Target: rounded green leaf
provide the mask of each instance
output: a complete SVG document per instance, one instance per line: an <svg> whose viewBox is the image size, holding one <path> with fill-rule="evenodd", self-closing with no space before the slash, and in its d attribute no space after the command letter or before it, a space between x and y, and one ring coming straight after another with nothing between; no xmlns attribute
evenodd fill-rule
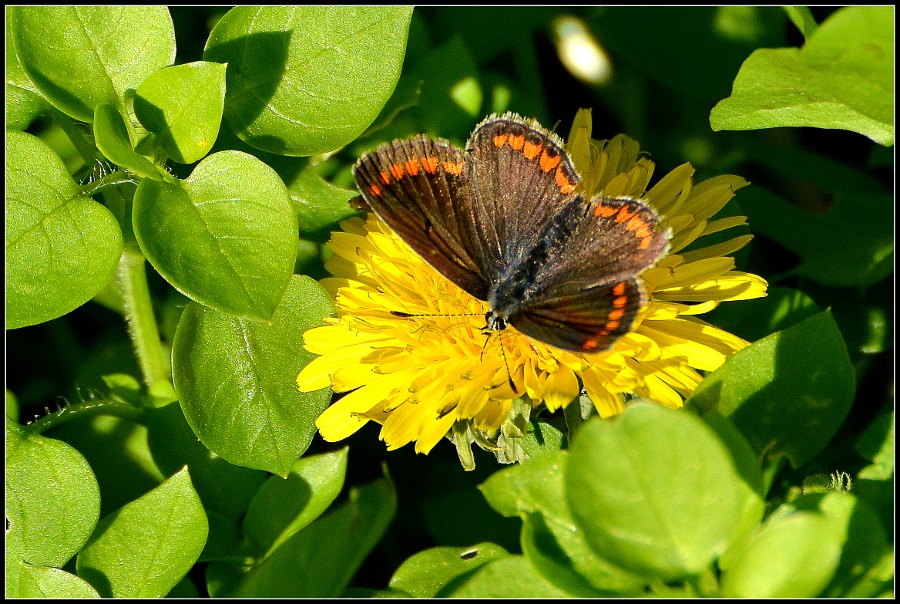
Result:
<svg viewBox="0 0 900 604"><path fill-rule="evenodd" d="M769 520L752 542L748 544L733 566L723 575L721 593L724 597L743 598L807 598L817 596L831 579L840 559L841 535L828 519L817 513L799 512L786 517L778 516Z"/></svg>
<svg viewBox="0 0 900 604"><path fill-rule="evenodd" d="M293 465L286 479L279 476L272 476L261 486L249 507L243 523L243 533L262 555L277 546L319 517L337 496L343 487L346 470L348 449L344 448L337 451L303 458Z"/></svg>
<svg viewBox="0 0 900 604"><path fill-rule="evenodd" d="M162 180L161 172L149 159L135 152L130 140L125 122L114 106L110 104L102 104L97 106L94 117L93 128L95 138L98 149L112 162L138 175L156 180Z"/></svg>
<svg viewBox="0 0 900 604"><path fill-rule="evenodd" d="M795 468L809 461L824 448L843 422L853 402L855 390L855 377L843 339L830 313L826 311L815 315L783 331L771 335L738 352L700 384L689 400L703 409L716 409L733 422L757 453L772 456L785 455Z"/></svg>
<svg viewBox="0 0 900 604"><path fill-rule="evenodd" d="M13 32L10 26L13 7L7 6L5 10L7 19L6 38L6 96L5 100L7 129L14 130L25 130L37 116L48 111L50 106L24 71L15 52Z"/></svg>
<svg viewBox="0 0 900 604"><path fill-rule="evenodd" d="M57 568L31 565L23 562L19 562L19 587L17 593L11 593L7 590L7 597L26 598L59 599L90 598L99 598L97 591L87 582L77 576Z"/></svg>
<svg viewBox="0 0 900 604"><path fill-rule="evenodd" d="M188 465L194 486L207 512L215 511L233 521L244 514L254 495L266 479L265 473L232 464L212 453L199 441L185 420L179 403L171 403L161 408L150 410L147 425L147 439L154 461L165 475L171 475L183 466Z"/></svg>
<svg viewBox="0 0 900 604"><path fill-rule="evenodd" d="M19 555L23 561L38 566L61 567L87 542L99 518L100 506L100 493L97 481L85 458L75 449L60 441L35 435L26 436L16 424L7 419L6 512L7 526L7 540L16 542Z"/></svg>
<svg viewBox="0 0 900 604"><path fill-rule="evenodd" d="M149 74L172 63L175 57L175 39L173 22L167 8L160 6L21 6L14 9L11 18L16 50L23 68L40 91L61 111L80 121L92 122L96 105L106 103L123 108L123 98L127 90L136 88Z"/></svg>
<svg viewBox="0 0 900 604"><path fill-rule="evenodd" d="M584 531L578 530L567 503L564 483L568 457L567 452L557 451L533 457L522 464L494 473L480 488L492 507L506 516L520 515L523 520L522 551L543 578L570 594L585 597L596 597L606 592L624 593L637 591L644 583L642 579L626 571L610 560L599 557L586 541Z"/></svg>
<svg viewBox="0 0 900 604"><path fill-rule="evenodd" d="M852 596L856 590L865 589L872 580L872 574L879 566L885 555L891 555L893 550L878 516L870 506L850 493L832 491L830 492L802 496L790 502L790 507L802 511L818 511L832 521L842 540L840 561L830 585L821 595L827 597L845 597Z"/></svg>
<svg viewBox="0 0 900 604"><path fill-rule="evenodd" d="M523 556L506 556L479 567L473 572L460 580L452 583L445 589L438 593L436 597L469 598L473 599L492 598L563 598L569 595L542 579Z"/></svg>
<svg viewBox="0 0 900 604"><path fill-rule="evenodd" d="M740 130L792 126L805 126L848 130L858 132L885 146L893 146L894 136L894 8L890 6L846 7L834 13L809 38L803 48L757 49L743 64L735 80L731 96L717 104L709 117L713 130Z"/></svg>
<svg viewBox="0 0 900 604"><path fill-rule="evenodd" d="M389 587L417 598L434 598L437 593L451 582L471 573L476 569L492 561L510 556L501 546L487 542L470 547L439 547L428 549L413 555L401 564L390 580Z"/></svg>
<svg viewBox="0 0 900 604"><path fill-rule="evenodd" d="M165 596L187 573L198 559L208 536L208 522L200 500L191 483L186 467L158 487L101 520L91 540L78 555L76 566L78 575L88 581L105 597L152 598Z"/></svg>
<svg viewBox="0 0 900 604"><path fill-rule="evenodd" d="M297 214L300 232L303 236L322 235L327 228L355 214L355 212L348 202L359 195L357 191L340 188L325 180L310 167L301 171L297 176L288 186L293 206Z"/></svg>
<svg viewBox="0 0 900 604"><path fill-rule="evenodd" d="M599 555L638 574L665 579L678 579L699 574L706 570L715 558L729 547L741 527L748 495L728 451L705 424L692 414L652 405L630 406L616 421L589 421L580 431L570 452L565 478L567 498L577 526L584 530L586 540Z"/></svg>
<svg viewBox="0 0 900 604"><path fill-rule="evenodd" d="M99 292L113 276L122 251L122 236L117 222L109 210L88 197L82 196L80 188L70 177L58 155L39 139L29 134L13 131L7 133L6 152L6 243L7 329L37 324L62 316L86 302Z"/></svg>
<svg viewBox="0 0 900 604"><path fill-rule="evenodd" d="M165 153L175 161L181 163L193 163L204 157L209 151L218 136L224 106L226 65L200 61L166 68L149 75L138 88L134 101L135 114L147 130L156 134Z"/></svg>
<svg viewBox="0 0 900 604"><path fill-rule="evenodd" d="M248 572L232 595L239 598L282 597L337 598L341 594L371 550L379 543L396 514L397 500L393 485L384 479L351 490L349 501L290 537L260 563Z"/></svg>
<svg viewBox="0 0 900 604"><path fill-rule="evenodd" d="M283 300L269 323L248 322L199 305L189 305L182 314L173 344L173 375L185 417L194 432L209 449L234 464L265 470L284 476L309 445L315 432L315 419L327 406L331 395L328 389L307 393L298 392L294 378L315 356L301 348L302 335L309 328L321 325L323 317L333 312L333 304L325 291L310 278L297 276L292 280Z"/></svg>
<svg viewBox="0 0 900 604"><path fill-rule="evenodd" d="M217 23L209 38L204 55L205 60L228 64L225 118L242 140L259 149L285 155L309 155L338 149L359 136L375 119L393 92L401 71L412 7L388 6L268 6L233 8Z"/></svg>
<svg viewBox="0 0 900 604"><path fill-rule="evenodd" d="M205 158L185 181L172 183L143 180L134 195L133 222L136 238L147 259L166 280L191 299L229 314L268 321L281 299L292 275L297 246L297 222L284 184L272 169L252 156L236 151L224 151Z"/></svg>

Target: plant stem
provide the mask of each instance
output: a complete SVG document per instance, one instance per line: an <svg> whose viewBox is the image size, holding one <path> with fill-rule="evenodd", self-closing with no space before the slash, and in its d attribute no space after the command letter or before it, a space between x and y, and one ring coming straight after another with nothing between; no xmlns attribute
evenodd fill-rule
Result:
<svg viewBox="0 0 900 604"><path fill-rule="evenodd" d="M68 405L26 426L27 430L32 434L41 434L50 429L67 423L77 417L82 418L98 415L110 415L142 423L146 420L147 411L124 402L107 399L94 399L73 405Z"/></svg>
<svg viewBox="0 0 900 604"><path fill-rule="evenodd" d="M127 183L138 184L135 180L126 175L124 171L117 170L109 174L84 186L84 195L89 197L102 192L107 188Z"/></svg>
<svg viewBox="0 0 900 604"><path fill-rule="evenodd" d="M119 263L116 276L123 302L127 327L144 380L148 388L160 380L171 380L160 338L147 283L144 256L136 250L126 246Z"/></svg>

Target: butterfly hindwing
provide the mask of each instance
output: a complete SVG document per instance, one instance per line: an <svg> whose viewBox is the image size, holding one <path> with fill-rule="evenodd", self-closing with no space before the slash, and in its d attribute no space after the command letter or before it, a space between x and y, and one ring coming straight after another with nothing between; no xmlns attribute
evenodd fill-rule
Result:
<svg viewBox="0 0 900 604"><path fill-rule="evenodd" d="M551 296L572 293L601 284L633 278L654 264L667 253L670 231L657 228L659 219L654 210L641 201L627 198L596 198L589 203L578 198L555 217L545 230L539 245L535 246L533 253L541 252L547 259L542 261L532 260L536 265L531 292L538 296Z"/></svg>
<svg viewBox="0 0 900 604"><path fill-rule="evenodd" d="M646 303L647 297L642 284L637 279L627 279L623 281L602 284L567 295L549 296L538 299L510 319L510 323L518 330L526 335L562 349L585 353L605 351L616 339L630 330L637 314Z"/></svg>
<svg viewBox="0 0 900 604"><path fill-rule="evenodd" d="M356 182L368 206L420 255L446 277L477 298L485 300L488 284L481 267L472 252L474 225L471 178L465 152L445 141L419 136L403 141L397 140L361 157L353 171Z"/></svg>

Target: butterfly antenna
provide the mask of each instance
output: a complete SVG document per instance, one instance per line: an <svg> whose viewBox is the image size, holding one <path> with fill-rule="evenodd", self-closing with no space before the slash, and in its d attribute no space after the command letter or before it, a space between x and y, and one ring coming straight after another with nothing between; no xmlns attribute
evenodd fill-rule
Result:
<svg viewBox="0 0 900 604"><path fill-rule="evenodd" d="M519 394L514 383L511 376L511 373L502 340L502 332L500 332L501 351L507 371L508 383L511 389L514 394Z"/></svg>
<svg viewBox="0 0 900 604"><path fill-rule="evenodd" d="M508 380L508 384L514 394L518 394L518 391L512 379L507 357L506 357L502 339L503 331L498 331L498 336L500 339L501 356L502 355L507 373ZM482 357L492 334L493 333L488 333L482 352Z"/></svg>
<svg viewBox="0 0 900 604"><path fill-rule="evenodd" d="M391 310L389 314L402 318L427 317L432 317L439 316L437 317L460 316L481 316L481 313L407 313L400 311L395 311Z"/></svg>

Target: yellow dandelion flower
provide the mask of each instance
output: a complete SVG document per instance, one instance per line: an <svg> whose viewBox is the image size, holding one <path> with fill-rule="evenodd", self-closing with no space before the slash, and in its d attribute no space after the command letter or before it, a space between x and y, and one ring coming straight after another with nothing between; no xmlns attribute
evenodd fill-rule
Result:
<svg viewBox="0 0 900 604"><path fill-rule="evenodd" d="M595 196L639 198L658 212L661 226L672 231L668 254L640 275L649 300L628 331L604 351L591 354L560 349L524 335L511 326L492 334L485 334L485 315L491 307L441 275L374 215L345 221L327 244L334 253L325 266L334 277L322 281L336 301L337 316L305 334L304 347L319 356L298 375L298 387L305 392L331 385L336 393L345 393L316 420L319 433L328 441L344 440L372 419L382 425L380 436L391 451L414 441L416 452L427 453L446 435L455 441L465 466L473 466L465 452L472 441L497 452L499 441L514 439L531 409L543 405L550 413L567 405L585 391L603 418L622 412L627 398L636 395L677 409L708 373L748 343L695 317L726 301L764 297L767 283L757 275L736 271L730 254L749 243L750 235L685 252L685 248L704 236L746 223L745 217L712 218L747 181L729 174L694 184L689 163L678 167L647 190L655 165L641 154L637 143L621 134L608 141L591 140L590 111L581 110L576 117L566 148L581 179L576 190L587 200Z"/></svg>

